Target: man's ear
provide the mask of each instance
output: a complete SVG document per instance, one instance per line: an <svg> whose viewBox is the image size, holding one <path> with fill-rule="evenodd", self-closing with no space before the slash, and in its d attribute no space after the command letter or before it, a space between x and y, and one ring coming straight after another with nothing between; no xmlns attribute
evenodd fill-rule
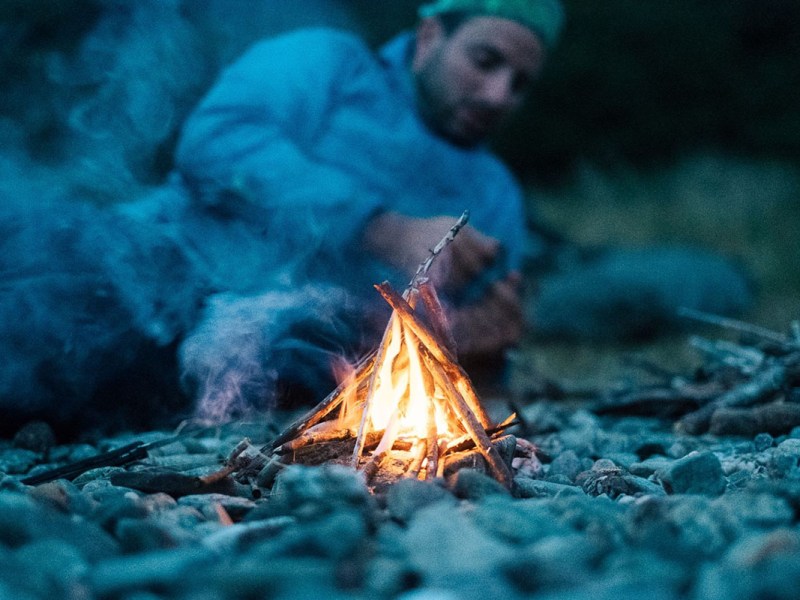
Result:
<svg viewBox="0 0 800 600"><path fill-rule="evenodd" d="M438 45L444 37L444 30L439 19L435 17L429 17L421 20L417 26L414 51L412 62L412 70L417 71L421 68L430 54Z"/></svg>

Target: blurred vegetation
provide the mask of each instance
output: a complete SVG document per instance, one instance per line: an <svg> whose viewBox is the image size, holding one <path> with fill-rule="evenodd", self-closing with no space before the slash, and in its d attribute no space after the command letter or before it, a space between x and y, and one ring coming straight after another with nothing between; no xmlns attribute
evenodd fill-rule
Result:
<svg viewBox="0 0 800 600"><path fill-rule="evenodd" d="M792 321L800 319L800 235L796 226L800 212L800 167L784 161L736 158L706 154L684 157L672 165L644 172L627 167L605 168L582 166L568 184L557 186L529 186L529 199L539 215L572 241L587 246L637 247L653 244L680 244L714 249L740 262L751 276L756 294L754 307L741 319L786 334ZM713 339L737 339L734 331L688 322L684 332L635 343L558 342L537 340L534 332L524 343L518 356L515 382L522 390L536 386L536 378L543 375L580 386L609 386L644 373L640 370L625 367L625 357L640 357L680 374L689 375L703 360L688 344L689 334L701 334Z"/></svg>
<svg viewBox="0 0 800 600"><path fill-rule="evenodd" d="M568 18L561 44L556 49L538 83L529 107L497 142L498 151L521 176L539 182L560 182L584 161L603 167L624 163L644 168L672 161L687 153L718 150L743 156L800 160L800 67L800 3L795 0L607 0L603 2L564 0ZM379 43L401 28L414 24L416 1L398 0L376 6L371 0L349 0L363 19L371 42Z"/></svg>

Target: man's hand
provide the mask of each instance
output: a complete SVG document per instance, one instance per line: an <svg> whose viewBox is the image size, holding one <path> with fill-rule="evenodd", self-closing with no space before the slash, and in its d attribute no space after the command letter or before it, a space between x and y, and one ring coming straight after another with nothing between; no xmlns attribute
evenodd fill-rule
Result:
<svg viewBox="0 0 800 600"><path fill-rule="evenodd" d="M512 273L505 279L494 283L480 302L455 310L452 316L451 324L460 357L478 357L484 355L494 355L519 343L525 330L525 320L520 291L521 276L517 273Z"/></svg>
<svg viewBox="0 0 800 600"><path fill-rule="evenodd" d="M367 247L379 257L410 276L414 274L418 266L428 255L430 250L445 236L456 220L449 216L418 218L403 216L396 213L385 213L374 218L367 228L364 238ZM467 225L459 232L454 241L447 246L433 264L428 274L435 287L451 293L459 291L493 263L500 249L500 243L495 239L487 236Z"/></svg>

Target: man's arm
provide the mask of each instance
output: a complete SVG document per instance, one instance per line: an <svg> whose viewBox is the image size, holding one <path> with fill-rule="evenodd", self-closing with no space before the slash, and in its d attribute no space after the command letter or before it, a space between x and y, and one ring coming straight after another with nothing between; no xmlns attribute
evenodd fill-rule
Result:
<svg viewBox="0 0 800 600"><path fill-rule="evenodd" d="M360 75L366 61L372 60L368 50L355 39L340 33L315 31L292 34L257 44L226 71L187 121L177 148L176 165L202 201L212 205L234 195L267 211L289 243L303 251L322 243L335 252L359 237L367 220L379 207L379 200L367 193L347 172L315 159L313 152L315 135L331 116L341 84Z"/></svg>

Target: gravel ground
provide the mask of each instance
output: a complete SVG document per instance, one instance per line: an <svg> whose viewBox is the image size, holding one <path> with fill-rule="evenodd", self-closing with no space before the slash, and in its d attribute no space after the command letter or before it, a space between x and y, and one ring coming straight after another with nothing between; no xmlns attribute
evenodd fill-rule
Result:
<svg viewBox="0 0 800 600"><path fill-rule="evenodd" d="M234 425L151 448L148 456L128 465L92 469L74 478L26 486L22 479L135 441L149 443L169 438L171 432L153 432L102 439L92 444L56 444L48 426L30 425L0 447L0 599L66 598L179 599L254 598L390 598L443 600L453 598L694 598L698 599L795 598L800 579L800 427L780 436L734 437L675 433L672 422L644 417L603 417L577 405L538 400L521 408L528 428L515 434L536 444L536 459L513 459L514 485L510 492L478 469L463 469L446 481L401 480L380 494L371 494L360 474L342 466L292 466L281 471L271 486L244 485L229 477L203 486L198 478L218 470L235 446L247 438L257 447L272 435L266 423ZM292 415L276 415L278 423Z"/></svg>

